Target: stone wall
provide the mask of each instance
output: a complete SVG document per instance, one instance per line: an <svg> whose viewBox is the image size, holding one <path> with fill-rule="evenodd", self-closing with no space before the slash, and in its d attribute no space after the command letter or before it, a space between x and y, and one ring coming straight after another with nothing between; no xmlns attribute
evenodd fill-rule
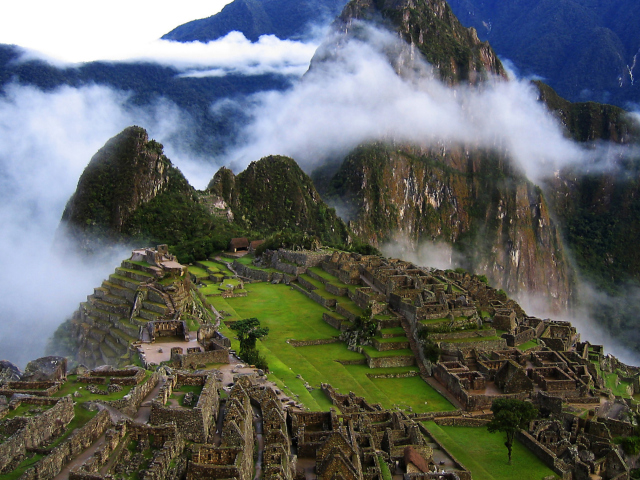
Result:
<svg viewBox="0 0 640 480"><path fill-rule="evenodd" d="M98 439L110 425L112 425L109 412L106 409L101 411L81 428L77 430L62 443L56 447L53 451L24 473L20 478L22 480L41 480L50 479L56 476L66 464L79 455Z"/></svg>
<svg viewBox="0 0 640 480"><path fill-rule="evenodd" d="M325 339L310 340L306 341L290 340L287 341L291 346L296 347L310 346L319 345L324 345L328 344L337 343L341 341L338 337L333 338Z"/></svg>
<svg viewBox="0 0 640 480"><path fill-rule="evenodd" d="M218 383L215 377L212 373L204 381L204 385L197 404L193 409L181 407L167 407L157 398L152 401L149 423L153 425L160 425L175 422L182 433L183 431L186 440L203 443L207 441L219 407ZM179 374L168 382L187 382L189 376ZM205 378L199 374L192 377Z"/></svg>
<svg viewBox="0 0 640 480"><path fill-rule="evenodd" d="M451 417L437 418L433 420L437 425L444 426L476 427L483 427L487 425L491 420L480 418L473 418L467 417L457 416L455 417Z"/></svg>
<svg viewBox="0 0 640 480"><path fill-rule="evenodd" d="M354 322L357 320L357 316L346 309L339 303L336 303L336 313L337 313L343 316L348 320L352 322Z"/></svg>
<svg viewBox="0 0 640 480"><path fill-rule="evenodd" d="M369 368L390 368L395 367L416 366L416 359L414 355L408 356L402 356L380 357L371 357L364 352L363 352L366 357Z"/></svg>
<svg viewBox="0 0 640 480"><path fill-rule="evenodd" d="M326 308L331 308L336 305L336 301L333 299L326 299L322 297L314 292L310 292L299 286L294 283L291 283L291 286L296 290L303 294L312 300Z"/></svg>
<svg viewBox="0 0 640 480"><path fill-rule="evenodd" d="M0 444L0 473L13 463L14 459L24 456L27 450L39 447L50 440L61 434L69 423L74 417L74 413L73 402L70 395L61 399L51 408L37 416L32 418L27 418L24 426L11 436L4 442Z"/></svg>
<svg viewBox="0 0 640 480"><path fill-rule="evenodd" d="M297 252L285 250L279 250L279 255L286 261L297 264L297 265L307 267L315 267L326 261L327 261L332 257L325 253L311 252L309 251Z"/></svg>
<svg viewBox="0 0 640 480"><path fill-rule="evenodd" d="M63 382L25 382L18 381L14 382L9 382L7 386L3 388L0 388L0 394L9 397L17 393L28 395L48 397L59 391L63 384Z"/></svg>
<svg viewBox="0 0 640 480"><path fill-rule="evenodd" d="M533 437L524 431L516 432L516 438L545 464L564 480L571 480L572 476L571 472L567 465L562 461L551 451L540 443Z"/></svg>
<svg viewBox="0 0 640 480"><path fill-rule="evenodd" d="M171 359L175 368L198 368L199 365L204 365L214 363L229 364L229 349L222 347L217 349L203 352L195 352L184 354L172 354Z"/></svg>
<svg viewBox="0 0 640 480"><path fill-rule="evenodd" d="M441 342L440 347L447 355L456 355L457 351L464 353L470 352L471 350L482 351L503 350L507 348L507 344L505 339L502 338L494 340L483 340L471 342Z"/></svg>
<svg viewBox="0 0 640 480"><path fill-rule="evenodd" d="M373 338L373 345L376 350L381 351L388 351L400 349L410 349L410 341L396 342L382 342L375 338Z"/></svg>
<svg viewBox="0 0 640 480"><path fill-rule="evenodd" d="M429 438L431 438L438 447L438 449L442 451L449 457L454 461L454 469L455 473L459 478L461 480L472 480L471 473L465 468L463 464L458 461L446 448L443 444L439 442L423 424L418 423L418 427L421 433Z"/></svg>
<svg viewBox="0 0 640 480"><path fill-rule="evenodd" d="M159 381L161 375L157 372L154 372L147 381L136 386L123 398L118 400L102 402L128 415L134 416L143 401L155 387Z"/></svg>
<svg viewBox="0 0 640 480"><path fill-rule="evenodd" d="M346 323L346 319L337 318L329 312L325 312L323 315L323 320L330 325L335 328L339 330L344 332L349 328L349 324Z"/></svg>

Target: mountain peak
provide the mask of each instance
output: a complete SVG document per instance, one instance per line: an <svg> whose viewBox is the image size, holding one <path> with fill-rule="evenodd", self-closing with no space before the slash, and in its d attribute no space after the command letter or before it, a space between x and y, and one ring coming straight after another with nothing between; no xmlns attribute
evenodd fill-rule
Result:
<svg viewBox="0 0 640 480"><path fill-rule="evenodd" d="M350 0L337 21L337 28L348 32L355 20L373 21L395 30L408 44L418 49L439 72L441 79L452 84L463 82L475 83L487 79L489 75L506 76L503 66L488 42L480 42L475 29L462 26L445 0Z"/></svg>

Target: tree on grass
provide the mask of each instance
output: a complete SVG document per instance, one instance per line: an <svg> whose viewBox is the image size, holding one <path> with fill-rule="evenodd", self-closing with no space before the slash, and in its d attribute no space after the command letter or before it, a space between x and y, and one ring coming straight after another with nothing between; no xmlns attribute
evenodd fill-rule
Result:
<svg viewBox="0 0 640 480"><path fill-rule="evenodd" d="M489 433L500 432L505 433L507 438L505 444L508 450L509 465L511 464L512 452L512 447L516 432L527 427L528 423L538 416L538 411L531 403L511 398L498 398L493 401L491 409L494 415L494 417L487 426Z"/></svg>
<svg viewBox="0 0 640 480"><path fill-rule="evenodd" d="M261 327L260 322L256 317L240 320L234 323L230 328L237 332L238 339L240 343L240 356L247 362L263 369L267 369L266 358L262 355L260 355L256 347L257 340L268 335L269 331L269 327Z"/></svg>

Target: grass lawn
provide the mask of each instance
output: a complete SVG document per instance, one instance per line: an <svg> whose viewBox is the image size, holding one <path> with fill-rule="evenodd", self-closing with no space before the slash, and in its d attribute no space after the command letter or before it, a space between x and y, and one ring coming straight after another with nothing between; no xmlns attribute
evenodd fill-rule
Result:
<svg viewBox="0 0 640 480"><path fill-rule="evenodd" d="M27 417L31 417L36 416L44 412L52 407L48 405L38 406L38 405L22 403L19 407L14 410L10 411L3 419L10 419L19 416ZM31 410L37 411L39 413L30 413Z"/></svg>
<svg viewBox="0 0 640 480"><path fill-rule="evenodd" d="M444 343L467 343L485 341L491 341L498 340L502 337L496 336L488 336L486 337L475 336L471 337L465 338L460 338L446 339L440 340Z"/></svg>
<svg viewBox="0 0 640 480"><path fill-rule="evenodd" d="M338 303L346 310L354 315L358 317L363 315L364 311L359 307L351 300L346 297L341 297Z"/></svg>
<svg viewBox="0 0 640 480"><path fill-rule="evenodd" d="M406 333L403 327L394 327L392 328L384 328L380 330L380 333L386 335L402 336L406 336Z"/></svg>
<svg viewBox="0 0 640 480"><path fill-rule="evenodd" d="M537 338L532 340L524 343L518 346L517 348L522 351L526 351L537 346L538 346Z"/></svg>
<svg viewBox="0 0 640 480"><path fill-rule="evenodd" d="M407 356L413 356L413 353L411 349L403 349L383 351L377 351L374 347L366 346L362 348L369 356L373 358L384 357ZM378 370L376 368L376 373Z"/></svg>
<svg viewBox="0 0 640 480"><path fill-rule="evenodd" d="M208 278L209 274L206 270L200 267L194 266L188 266L188 271L199 279L204 278Z"/></svg>
<svg viewBox="0 0 640 480"><path fill-rule="evenodd" d="M345 343L296 347L286 343L286 339L305 340L332 338L338 336L341 332L322 321L322 314L327 310L292 288L282 284L255 283L246 285L249 295L243 298L216 299L214 307L232 314L231 320L255 317L270 329L269 335L259 342L260 351L266 356L270 371L270 379L274 381L286 392L294 396L311 410L328 410L332 403L319 389L321 382L330 382L334 388L345 394L351 391L373 403L381 403L386 409L400 403L405 406L411 406L415 412L455 409L452 405L418 377L395 379L370 379L367 374L401 373L411 371L417 371L417 367L402 367L372 370L366 365L343 365L336 360L365 360L364 355L348 350ZM232 330L225 327L221 332L232 339L232 348L239 349L238 343ZM306 380L315 390L309 391L303 386ZM402 391L402 399L399 403L398 391Z"/></svg>
<svg viewBox="0 0 640 480"><path fill-rule="evenodd" d="M512 465L508 465L508 457L507 450L504 444L504 435L500 433L489 433L485 427L459 427L439 426L432 422L423 422L430 432L470 471L475 480L540 480L548 476L555 476L554 472L543 463L531 452L516 440L513 446Z"/></svg>
<svg viewBox="0 0 640 480"><path fill-rule="evenodd" d="M375 337L375 341L376 340L381 343L388 343L407 342L408 340L409 339L405 336L398 336L394 337L386 338L379 337Z"/></svg>

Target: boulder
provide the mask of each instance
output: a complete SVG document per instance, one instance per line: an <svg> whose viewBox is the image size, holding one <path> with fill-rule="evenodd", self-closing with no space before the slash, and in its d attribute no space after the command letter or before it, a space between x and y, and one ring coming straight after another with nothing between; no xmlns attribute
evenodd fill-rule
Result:
<svg viewBox="0 0 640 480"><path fill-rule="evenodd" d="M67 360L65 357L57 356L48 356L39 358L28 363L22 378L23 381L56 381L65 378L67 373Z"/></svg>
<svg viewBox="0 0 640 480"><path fill-rule="evenodd" d="M0 363L0 385L7 384L8 382L21 380L22 374L17 366L10 362L3 359Z"/></svg>

